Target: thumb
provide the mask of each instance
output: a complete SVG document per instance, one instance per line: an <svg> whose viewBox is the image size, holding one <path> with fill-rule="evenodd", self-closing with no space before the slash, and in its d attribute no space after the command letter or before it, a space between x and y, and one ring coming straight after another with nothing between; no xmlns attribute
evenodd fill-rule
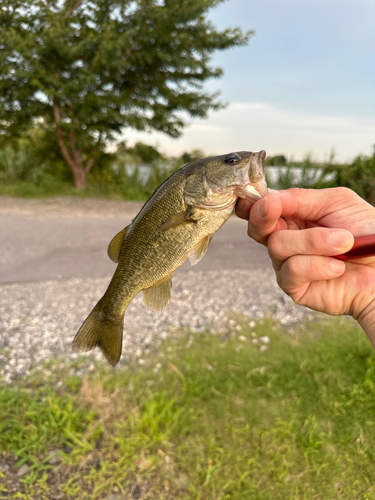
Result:
<svg viewBox="0 0 375 500"><path fill-rule="evenodd" d="M250 211L248 230L248 235L259 243L266 244L268 238L275 230L284 229L286 228L286 223L280 219L282 211L282 203L280 198L277 193L269 193L268 195L255 203Z"/></svg>

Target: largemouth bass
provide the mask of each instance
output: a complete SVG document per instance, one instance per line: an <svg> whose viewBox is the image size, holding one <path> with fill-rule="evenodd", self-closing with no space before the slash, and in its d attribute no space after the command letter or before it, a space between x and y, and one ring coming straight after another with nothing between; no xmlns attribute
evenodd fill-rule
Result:
<svg viewBox="0 0 375 500"><path fill-rule="evenodd" d="M171 297L172 279L174 272L188 257L192 265L198 263L205 253L215 232L223 225L230 216L238 196L254 202L267 194L267 187L264 175L264 166L265 150L257 153L247 152L239 152L202 159L186 165L172 175L158 187L132 222L113 238L108 247L108 255L118 266L106 291L82 325L73 341L73 347L80 351L88 351L98 346L113 366L117 364L121 356L123 323L124 315L129 304L136 295L142 291L145 305L153 311L161 311L166 307Z"/></svg>

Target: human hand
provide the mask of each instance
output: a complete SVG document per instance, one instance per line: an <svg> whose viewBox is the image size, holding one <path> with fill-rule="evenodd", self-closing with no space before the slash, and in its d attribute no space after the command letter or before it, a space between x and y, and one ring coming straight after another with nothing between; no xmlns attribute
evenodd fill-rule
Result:
<svg viewBox="0 0 375 500"><path fill-rule="evenodd" d="M298 304L333 315L349 314L357 319L375 347L375 257L370 257L342 262L330 257L349 251L353 245L355 236L375 233L375 209L347 187L319 190L295 188L281 191L273 191L267 196L253 205L245 200L239 199L236 206L236 213L240 218L249 219L248 232L250 237L267 246L280 287Z"/></svg>

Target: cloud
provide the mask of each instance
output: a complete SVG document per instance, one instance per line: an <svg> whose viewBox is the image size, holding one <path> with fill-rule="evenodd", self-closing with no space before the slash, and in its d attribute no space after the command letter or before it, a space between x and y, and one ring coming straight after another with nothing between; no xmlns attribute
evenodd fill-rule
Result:
<svg viewBox="0 0 375 500"><path fill-rule="evenodd" d="M231 151L246 150L257 151L265 148L269 156L282 153L297 159L310 151L316 160L322 160L327 157L332 148L336 153L336 160L347 161L359 154L370 154L372 146L375 142L375 124L364 118L323 114L309 114L283 108L264 102L234 102L225 109L211 114L207 120L193 120L180 139L174 140L160 134L140 134L130 130L125 132L125 138L131 142L138 140L158 145L166 154L177 155L186 150L201 148L206 154L219 154Z"/></svg>

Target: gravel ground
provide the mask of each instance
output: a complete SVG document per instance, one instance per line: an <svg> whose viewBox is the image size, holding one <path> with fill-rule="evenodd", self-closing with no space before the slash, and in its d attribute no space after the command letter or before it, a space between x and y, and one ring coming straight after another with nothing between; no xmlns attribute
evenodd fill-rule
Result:
<svg viewBox="0 0 375 500"><path fill-rule="evenodd" d="M230 328L229 312L239 312L256 321L262 318L264 314L271 312L273 316L286 326L314 313L297 305L278 288L272 270L240 270L191 271L175 276L171 302L162 313L153 313L145 307L140 293L131 303L125 315L122 366L130 358L140 358L147 355L148 346L164 338L177 327L187 327L195 331L202 331L206 326L214 334L225 334ZM47 281L35 283L9 284L0 287L0 374L6 383L30 373L33 367L41 366L41 362L56 356L64 356L68 361L75 359L80 355L72 351L71 342L80 325L105 290L110 278L102 279L71 279L64 281ZM97 349L86 355L88 364L94 359L102 359L101 353Z"/></svg>

